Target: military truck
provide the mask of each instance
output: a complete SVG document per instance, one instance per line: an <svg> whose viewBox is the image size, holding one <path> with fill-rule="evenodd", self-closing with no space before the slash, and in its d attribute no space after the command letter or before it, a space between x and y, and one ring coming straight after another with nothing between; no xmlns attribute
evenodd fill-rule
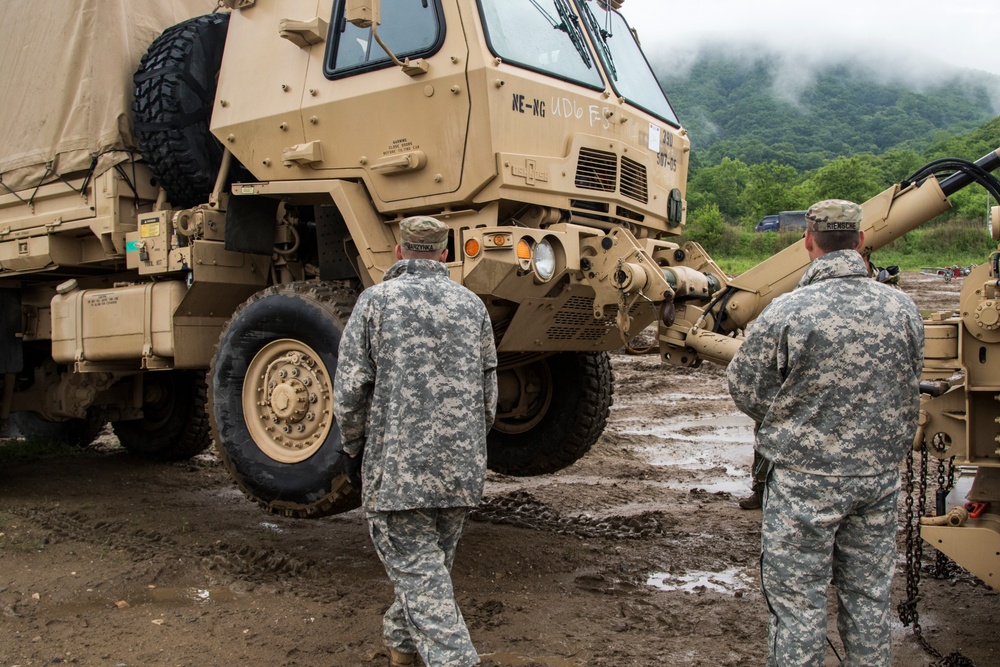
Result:
<svg viewBox="0 0 1000 667"><path fill-rule="evenodd" d="M0 414L23 433L87 444L107 421L127 450L154 459L188 458L214 442L239 488L264 508L293 517L323 516L357 507L360 495L345 476L331 394L339 337L359 290L378 282L393 262L399 221L410 214L433 214L451 227L448 264L452 277L483 297L493 320L500 357L498 418L488 440L490 469L514 475L538 475L562 469L586 453L605 427L613 390L608 353L656 323L662 361L682 366L729 362L745 327L776 295L792 290L809 260L800 243L736 278L727 277L698 244L675 242L683 231L689 140L613 0L384 0L183 0L118 3L84 0L70 13L60 0L0 1L0 73L5 92L0 114ZM929 325L929 368L966 369L969 380L928 401L924 433L937 453L980 465L983 498L994 497L1000 458L990 445L996 414L991 348L997 316L994 262L971 277L961 320L943 316ZM973 181L988 184L1000 155L934 164L863 204L870 252L948 209L948 195Z"/></svg>
<svg viewBox="0 0 1000 667"><path fill-rule="evenodd" d="M155 459L187 458L215 441L226 465L247 495L270 510L293 516L319 516L356 507L358 496L345 477L331 394L339 337L359 290L378 282L393 262L399 221L410 214L433 214L451 227L448 264L452 277L483 297L493 319L500 358L498 418L489 439L489 466L512 475L536 475L561 469L584 455L604 429L613 394L608 352L656 320L667 298L710 294L724 283L723 274L701 251L690 253L668 239L682 232L689 142L616 2L600 0L451 0L362 2L354 0L247 0L110 3L88 0L70 11L59 1L8 2L1 5L4 89L25 91L0 111L0 303L4 390L0 409L20 431L85 443L108 421L125 449Z"/></svg>

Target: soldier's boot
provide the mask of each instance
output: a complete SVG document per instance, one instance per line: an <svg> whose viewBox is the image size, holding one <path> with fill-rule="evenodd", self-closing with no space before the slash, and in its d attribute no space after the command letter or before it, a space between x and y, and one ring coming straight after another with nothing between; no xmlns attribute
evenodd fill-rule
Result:
<svg viewBox="0 0 1000 667"><path fill-rule="evenodd" d="M390 658L390 667L414 667L416 664L416 653L404 653L392 648L389 648Z"/></svg>
<svg viewBox="0 0 1000 667"><path fill-rule="evenodd" d="M738 504L741 509L748 510L754 510L762 508L762 497L760 492L754 491L752 494L740 500Z"/></svg>

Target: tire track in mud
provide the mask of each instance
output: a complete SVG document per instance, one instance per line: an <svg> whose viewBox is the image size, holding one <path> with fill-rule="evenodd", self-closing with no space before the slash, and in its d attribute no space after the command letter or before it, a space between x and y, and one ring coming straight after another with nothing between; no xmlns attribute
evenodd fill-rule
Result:
<svg viewBox="0 0 1000 667"><path fill-rule="evenodd" d="M517 490L487 499L469 515L472 520L542 531L585 539L604 539L613 542L628 540L645 540L656 544L654 555L647 559L639 559L638 570L630 574L623 572L621 563L611 563L579 576L575 583L585 589L616 594L645 587L645 582L650 572L665 568L675 573L687 570L718 572L754 563L758 555L759 533L752 521L742 528L730 527L729 540L705 539L715 528L709 527L699 531L697 523L678 522L670 513L656 510L632 514L597 517L565 515L553 510L525 490ZM688 495L694 505L718 502L718 495L695 488ZM706 510L692 506L691 516Z"/></svg>
<svg viewBox="0 0 1000 667"><path fill-rule="evenodd" d="M136 562L167 558L182 562L194 563L213 575L228 580L229 585L237 581L255 586L268 585L280 592L321 601L344 596L330 583L337 580L335 571L311 559L291 555L273 547L265 549L245 543L183 544L168 536L153 530L138 528L119 520L94 519L79 511L65 512L50 508L8 506L3 511L34 523L51 534L50 543L73 541L116 550L129 555Z"/></svg>
<svg viewBox="0 0 1000 667"><path fill-rule="evenodd" d="M509 525L517 527L585 538L630 539L644 539L667 534L660 512L645 512L631 516L613 516L598 518L587 516L569 516L561 514L538 500L529 491L519 490L486 499L470 513L470 518L475 521Z"/></svg>

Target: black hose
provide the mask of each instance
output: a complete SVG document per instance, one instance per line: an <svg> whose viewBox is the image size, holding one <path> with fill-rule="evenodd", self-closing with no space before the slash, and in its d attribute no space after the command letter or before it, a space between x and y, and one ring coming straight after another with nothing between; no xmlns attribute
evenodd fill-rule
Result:
<svg viewBox="0 0 1000 667"><path fill-rule="evenodd" d="M947 158L931 161L901 183L903 187L932 175L939 176L943 174L948 174L940 180L939 184L945 196L949 196L974 182L984 187L995 200L1000 204L1000 180L990 172L1000 167L1000 155L993 151L975 162L954 158Z"/></svg>

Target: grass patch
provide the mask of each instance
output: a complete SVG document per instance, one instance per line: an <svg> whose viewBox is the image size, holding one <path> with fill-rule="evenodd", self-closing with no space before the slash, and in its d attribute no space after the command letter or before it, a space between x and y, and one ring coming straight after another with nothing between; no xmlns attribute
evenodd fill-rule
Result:
<svg viewBox="0 0 1000 667"><path fill-rule="evenodd" d="M0 439L0 465L9 464L32 460L59 458L79 454L81 449L61 442L38 439L14 438Z"/></svg>
<svg viewBox="0 0 1000 667"><path fill-rule="evenodd" d="M967 266L985 263L993 252L997 252L997 245L980 221L951 220L931 224L914 230L873 253L874 263L878 266L899 266L902 271L918 271L926 267ZM752 232L739 227L715 225L709 229L687 229L684 239L699 242L724 272L730 275L739 275L759 264L785 248L801 239L801 233Z"/></svg>

